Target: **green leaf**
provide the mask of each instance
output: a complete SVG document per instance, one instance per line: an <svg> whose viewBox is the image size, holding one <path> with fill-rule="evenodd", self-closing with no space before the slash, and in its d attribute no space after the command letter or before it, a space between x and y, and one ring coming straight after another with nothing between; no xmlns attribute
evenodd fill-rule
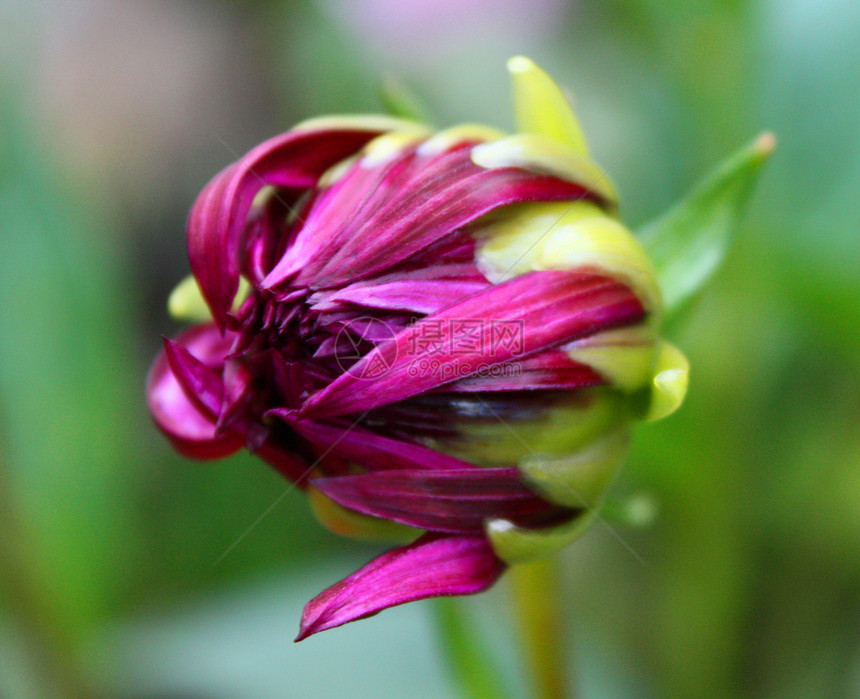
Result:
<svg viewBox="0 0 860 699"><path fill-rule="evenodd" d="M639 234L656 268L664 300L667 315L671 315L703 288L719 267L728 250L731 237L737 225L764 163L775 147L776 141L772 133L765 132L721 164L681 201L661 217L645 226Z"/></svg>

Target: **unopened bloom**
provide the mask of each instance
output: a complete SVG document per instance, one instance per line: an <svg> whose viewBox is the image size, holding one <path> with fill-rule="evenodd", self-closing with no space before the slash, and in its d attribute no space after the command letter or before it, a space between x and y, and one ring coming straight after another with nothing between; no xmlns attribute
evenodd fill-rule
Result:
<svg viewBox="0 0 860 699"><path fill-rule="evenodd" d="M485 126L465 125L434 133L422 124L382 116L314 119L260 145L216 176L199 195L188 222L188 248L194 280L172 299L176 309L189 302L187 291L198 287L211 318L167 342L150 375L149 407L158 426L184 455L213 459L247 447L305 489L319 518L338 533L390 536L412 542L388 552L315 598L305 609L300 638L410 600L478 592L492 585L507 566L554 550L572 541L590 520L627 452L631 421L668 415L683 399L687 366L679 352L658 339L662 302L653 269L641 246L615 217L615 193L606 175L590 158L576 120L558 87L528 59L511 59L519 134L507 135Z"/></svg>

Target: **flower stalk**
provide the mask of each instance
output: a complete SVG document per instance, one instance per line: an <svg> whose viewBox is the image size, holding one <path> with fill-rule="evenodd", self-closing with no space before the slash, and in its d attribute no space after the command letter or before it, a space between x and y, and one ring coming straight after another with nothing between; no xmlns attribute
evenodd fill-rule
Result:
<svg viewBox="0 0 860 699"><path fill-rule="evenodd" d="M561 605L561 588L556 557L546 557L516 566L512 570L510 576L514 610L519 632L518 636L535 699L574 699L570 689L568 669L572 654L565 638Z"/></svg>

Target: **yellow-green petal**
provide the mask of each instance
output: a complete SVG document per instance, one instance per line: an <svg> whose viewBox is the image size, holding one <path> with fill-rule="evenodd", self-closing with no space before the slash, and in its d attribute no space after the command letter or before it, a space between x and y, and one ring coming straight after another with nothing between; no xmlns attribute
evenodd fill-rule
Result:
<svg viewBox="0 0 860 699"><path fill-rule="evenodd" d="M451 127L438 132L419 146L418 153L422 155L434 155L444 152L461 143L471 141L487 142L499 140L505 137L504 132L487 125L466 123Z"/></svg>
<svg viewBox="0 0 860 699"><path fill-rule="evenodd" d="M578 201L573 203L555 202L539 202L506 207L495 215L486 218L474 232L480 243L476 252L476 265L491 282L498 283L533 270L563 270L586 269L604 273L629 285L641 300L649 313L659 315L661 300L654 269L641 244L625 227L592 202Z"/></svg>
<svg viewBox="0 0 860 699"><path fill-rule="evenodd" d="M407 119L403 119L380 114L353 114L348 115L329 115L311 118L303 121L293 127L293 131L339 130L350 131L377 131L381 132L394 131L408 131L426 130L427 126L419 122Z"/></svg>
<svg viewBox="0 0 860 699"><path fill-rule="evenodd" d="M516 56L509 60L507 66L511 77L514 106L515 124L520 133L544 136L565 145L579 155L587 158L589 153L581 127L569 102L560 88L550 77L530 59L522 56Z"/></svg>
<svg viewBox="0 0 860 699"><path fill-rule="evenodd" d="M174 319L185 322L199 323L211 320L211 312L203 297L196 280L193 275L188 275L174 288L168 298L168 312ZM233 305L234 312L240 303L244 300L249 289L249 284L244 278L240 278L238 290Z"/></svg>
<svg viewBox="0 0 860 699"><path fill-rule="evenodd" d="M485 531L497 556L509 564L525 563L547 555L554 554L576 540L588 529L594 518L594 511L583 513L566 523L552 527L537 529L521 528L507 520L501 519L489 520L485 522Z"/></svg>
<svg viewBox="0 0 860 699"><path fill-rule="evenodd" d="M363 155L360 159L361 166L369 168L381 166L399 157L407 149L428 136L430 132L427 128L417 128L410 131L393 131L376 137L363 148Z"/></svg>
<svg viewBox="0 0 860 699"><path fill-rule="evenodd" d="M644 417L645 421L654 421L672 414L682 403L686 394L689 378L689 362L683 353L676 347L665 341L660 343L655 363L649 403Z"/></svg>
<svg viewBox="0 0 860 699"><path fill-rule="evenodd" d="M457 424L456 435L442 439L424 439L425 444L431 448L483 466L517 465L522 459L537 454L559 456L576 452L593 441L616 430L631 418L628 397L606 386L596 386L567 394L532 417L519 419L512 425L495 419L484 422L474 421L462 421Z"/></svg>
<svg viewBox="0 0 860 699"><path fill-rule="evenodd" d="M651 320L635 325L601 332L566 345L562 348L573 361L587 365L596 371L610 383L621 390L630 393L639 390L650 380L655 357L655 346L657 338L655 323Z"/></svg>

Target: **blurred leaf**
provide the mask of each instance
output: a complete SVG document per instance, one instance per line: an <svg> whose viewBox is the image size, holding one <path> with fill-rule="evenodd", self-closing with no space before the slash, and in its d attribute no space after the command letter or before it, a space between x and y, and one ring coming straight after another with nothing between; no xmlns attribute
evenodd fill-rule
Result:
<svg viewBox="0 0 860 699"><path fill-rule="evenodd" d="M719 267L728 250L730 241L763 164L775 147L775 137L766 131L748 145L723 162L680 202L662 216L641 229L640 236L656 267L664 300L667 315L674 313L702 289Z"/></svg>
<svg viewBox="0 0 860 699"><path fill-rule="evenodd" d="M378 89L380 98L386 111L393 116L425 123L430 123L428 111L422 101L408 85L392 75L386 75L380 80Z"/></svg>

